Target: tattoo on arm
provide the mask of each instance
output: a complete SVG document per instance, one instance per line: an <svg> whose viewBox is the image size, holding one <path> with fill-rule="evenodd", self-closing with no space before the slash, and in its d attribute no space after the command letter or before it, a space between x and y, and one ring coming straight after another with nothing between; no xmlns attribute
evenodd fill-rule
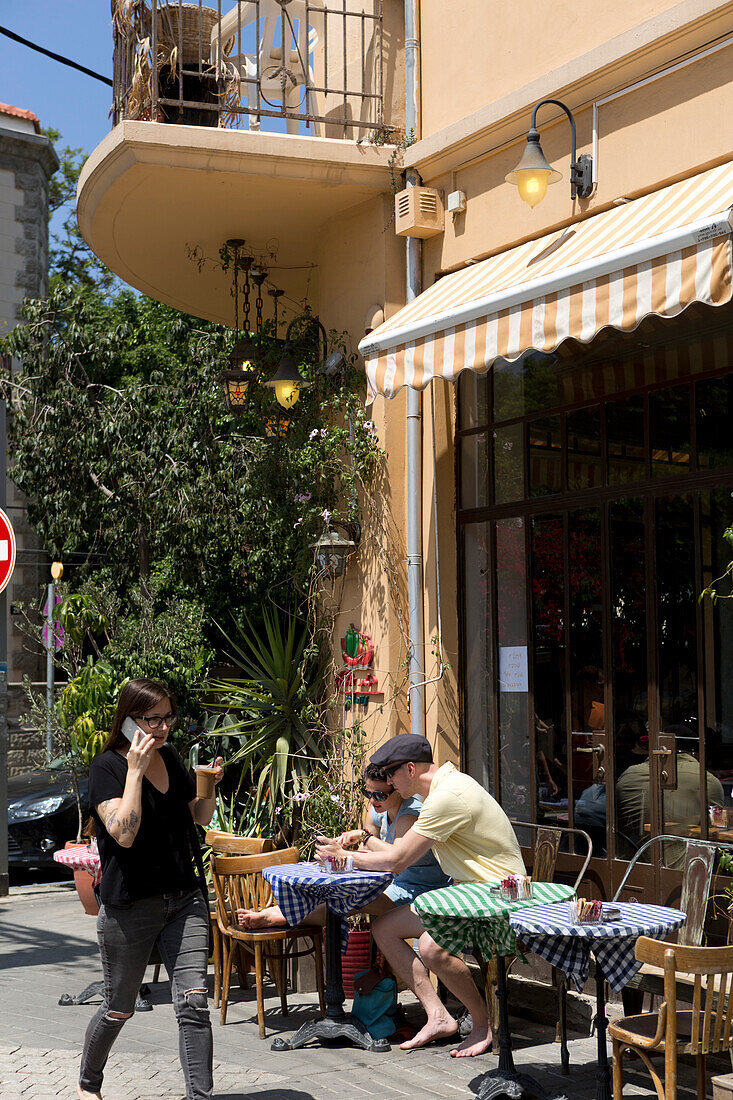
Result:
<svg viewBox="0 0 733 1100"><path fill-rule="evenodd" d="M109 800L98 805L97 809L107 832L119 841L124 836L128 834L136 834L140 818L138 813L134 811L123 817L118 817L117 807L112 807L112 802L118 802L118 800Z"/></svg>

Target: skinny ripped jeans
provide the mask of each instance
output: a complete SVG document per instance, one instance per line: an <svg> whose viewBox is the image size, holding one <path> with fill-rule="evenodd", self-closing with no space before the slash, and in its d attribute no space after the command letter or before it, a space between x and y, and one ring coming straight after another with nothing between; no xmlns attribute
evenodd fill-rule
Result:
<svg viewBox="0 0 733 1100"><path fill-rule="evenodd" d="M86 1032L80 1074L81 1088L94 1093L101 1090L104 1069L112 1046L126 1020L133 1014L137 995L153 947L156 943L171 981L173 1006L178 1021L180 1058L186 1085L186 1100L211 1100L213 1093L213 1045L206 990L209 913L201 891L193 890L142 899L126 908L101 905L97 925L105 986L104 1001L90 1022Z"/></svg>

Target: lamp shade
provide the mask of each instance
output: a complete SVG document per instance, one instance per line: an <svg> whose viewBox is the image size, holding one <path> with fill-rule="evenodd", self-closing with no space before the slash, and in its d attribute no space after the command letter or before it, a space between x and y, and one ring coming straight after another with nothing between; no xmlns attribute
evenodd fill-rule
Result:
<svg viewBox="0 0 733 1100"><path fill-rule="evenodd" d="M228 357L228 361L229 367L233 370L256 371L257 367L258 353L258 347L248 334L245 333L236 341Z"/></svg>
<svg viewBox="0 0 733 1100"><path fill-rule="evenodd" d="M553 169L544 156L539 139L539 132L532 127L528 132L526 145L521 160L515 169L506 175L506 181L517 186L521 199L532 208L544 198L549 184L559 181L562 177L561 173Z"/></svg>
<svg viewBox="0 0 733 1100"><path fill-rule="evenodd" d="M333 577L339 576L344 573L349 556L356 549L356 545L352 540L344 538L341 534L331 527L327 532L311 545L319 571Z"/></svg>
<svg viewBox="0 0 733 1100"><path fill-rule="evenodd" d="M277 401L284 408L289 409L298 401L300 388L307 384L298 371L290 345L286 344L284 351L276 372L264 385L274 389Z"/></svg>

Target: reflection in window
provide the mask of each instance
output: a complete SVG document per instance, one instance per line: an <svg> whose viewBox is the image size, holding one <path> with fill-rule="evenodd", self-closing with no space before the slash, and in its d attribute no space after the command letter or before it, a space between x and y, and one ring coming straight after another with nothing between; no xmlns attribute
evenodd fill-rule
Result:
<svg viewBox="0 0 733 1100"><path fill-rule="evenodd" d="M608 403L606 407L606 423L609 483L614 484L624 483L645 479L644 420L644 399L640 394L625 399Z"/></svg>
<svg viewBox="0 0 733 1100"><path fill-rule="evenodd" d="M567 482L569 491L580 490L600 486L603 481L601 446L601 412L598 406L569 413L566 418L567 446Z"/></svg>
<svg viewBox="0 0 733 1100"><path fill-rule="evenodd" d="M508 816L527 821L530 807L529 778L527 764L529 753L528 672L527 661L528 648L527 625L525 535L524 520L518 516L496 522L496 560L498 651L499 656L498 685L500 776L500 801Z"/></svg>
<svg viewBox="0 0 733 1100"><path fill-rule="evenodd" d="M561 517L549 515L533 518L531 530L534 718L538 821L557 822L559 816L567 812L567 784L565 712L565 616L564 525Z"/></svg>
<svg viewBox="0 0 733 1100"><path fill-rule="evenodd" d="M689 470L691 463L690 410L690 393L688 385L663 390L652 393L649 398L649 408L651 463L652 477L658 477L678 475Z"/></svg>
<svg viewBox="0 0 733 1100"><path fill-rule="evenodd" d="M700 835L701 817L698 711L696 602L694 528L692 502L687 496L657 499L655 506L656 556L655 567L658 637L660 730L665 735L665 742L674 747L677 778L675 789L663 789L663 818L660 831L682 836ZM679 869L684 861L684 845L671 843L664 844L664 863ZM711 776L711 785L720 783Z"/></svg>
<svg viewBox="0 0 733 1100"><path fill-rule="evenodd" d="M470 370L464 370L460 375L458 381L458 402L459 430L466 430L488 424L490 417L489 395L490 377L488 373L479 375Z"/></svg>
<svg viewBox="0 0 733 1100"><path fill-rule="evenodd" d="M494 420L498 422L526 415L559 405L561 400L556 371L557 356L531 350L512 363L499 358L494 367Z"/></svg>
<svg viewBox="0 0 733 1100"><path fill-rule="evenodd" d="M701 470L733 466L733 433L730 428L733 423L733 374L721 379L711 379L697 384L695 388L696 398L696 437L698 466Z"/></svg>
<svg viewBox="0 0 733 1100"><path fill-rule="evenodd" d="M715 777L722 787L726 812L725 826L729 814L733 828L733 677L730 672L733 649L733 600L721 598L714 603L706 596L702 601L703 631L705 640L704 713L705 726L704 737L707 772ZM722 577L733 555L733 549L724 534L733 526L733 500L729 486L709 493L701 493L701 522L702 581L704 588ZM729 576L715 585L721 596L733 595L733 587ZM717 789L712 789L709 779L704 803L709 806L714 802ZM711 838L717 834L711 829Z"/></svg>
<svg viewBox="0 0 733 1100"><path fill-rule="evenodd" d="M529 495L533 497L556 493L563 490L562 448L560 416L547 416L530 421L528 425L528 436L529 456L528 460L529 482Z"/></svg>
<svg viewBox="0 0 733 1100"><path fill-rule="evenodd" d="M493 757L493 716L491 709L493 674L493 664L490 633L491 581L488 523L468 524L464 529L464 586L465 660L466 680L470 687L465 696L466 741L469 773L481 782L487 790L494 790Z"/></svg>
<svg viewBox="0 0 733 1100"><path fill-rule="evenodd" d="M493 433L494 475L494 499L496 504L508 503L522 499L525 495L524 480L523 424L515 424L504 428L496 428Z"/></svg>
<svg viewBox="0 0 733 1100"><path fill-rule="evenodd" d="M606 849L606 785L593 782L592 757L585 750L590 747L593 732L605 728L605 687L603 671L603 619L601 570L602 553L600 512L596 508L570 513L568 521L569 585L569 629L571 708L571 737L570 782L573 798L573 825L590 833L595 853L604 854Z"/></svg>
<svg viewBox="0 0 733 1100"><path fill-rule="evenodd" d="M483 432L460 437L460 504L462 508L474 508L487 505L489 501L489 459L487 434Z"/></svg>
<svg viewBox="0 0 733 1100"><path fill-rule="evenodd" d="M612 642L614 746L616 817L616 856L623 859L630 858L648 834L652 806L649 767L646 594L644 520L643 501L637 498L613 502L609 510L611 565L611 587L610 598Z"/></svg>

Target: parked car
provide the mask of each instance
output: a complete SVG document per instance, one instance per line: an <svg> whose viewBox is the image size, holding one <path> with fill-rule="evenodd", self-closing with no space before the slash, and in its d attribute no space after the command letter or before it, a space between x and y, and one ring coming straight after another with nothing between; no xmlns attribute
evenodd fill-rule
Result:
<svg viewBox="0 0 733 1100"><path fill-rule="evenodd" d="M8 844L9 866L13 868L44 868L55 867L52 855L68 841L76 838L78 829L78 810L71 772L41 769L8 778ZM83 819L88 815L88 776L78 777Z"/></svg>

